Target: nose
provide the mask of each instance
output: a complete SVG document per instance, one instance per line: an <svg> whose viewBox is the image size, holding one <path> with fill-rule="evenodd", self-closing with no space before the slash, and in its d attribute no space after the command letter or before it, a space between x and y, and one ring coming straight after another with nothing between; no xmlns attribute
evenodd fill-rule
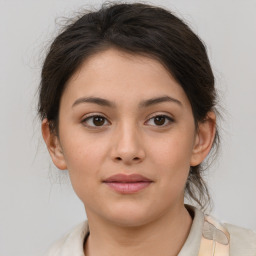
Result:
<svg viewBox="0 0 256 256"><path fill-rule="evenodd" d="M121 162L127 165L131 165L137 163L139 163L143 161L145 157L145 152L143 147L142 138L139 133L137 129L133 126L129 125L123 125L123 126L116 129L112 143L111 157L113 161L117 162Z"/></svg>

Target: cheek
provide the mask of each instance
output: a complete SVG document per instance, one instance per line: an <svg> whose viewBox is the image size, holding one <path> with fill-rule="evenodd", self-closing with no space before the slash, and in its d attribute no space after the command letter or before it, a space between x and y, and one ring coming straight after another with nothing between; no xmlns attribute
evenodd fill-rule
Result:
<svg viewBox="0 0 256 256"><path fill-rule="evenodd" d="M78 172L80 171L85 172L90 169L94 166L96 167L102 157L105 153L106 141L102 135L96 133L92 134L88 134L82 126L70 126L69 128L67 124L62 130L62 146L64 150L66 162L69 170Z"/></svg>
<svg viewBox="0 0 256 256"><path fill-rule="evenodd" d="M171 182L173 186L181 187L185 184L189 170L193 147L193 134L190 132L192 131L182 132L178 129L177 132L170 133L170 136L165 136L164 138L151 140L151 144L155 147L151 147L150 156L154 164L158 171L159 180L162 180L163 183L167 182ZM161 179L162 176L165 179Z"/></svg>
<svg viewBox="0 0 256 256"><path fill-rule="evenodd" d="M99 172L100 172L100 168L105 157L106 151L106 146L104 146L104 141L100 140L96 140L94 136L87 136L82 132L75 132L71 134L66 134L62 141L62 145L64 149L64 155L71 182L74 189L77 194L80 198L85 191L85 187L87 188L86 191L92 191L94 186L100 181Z"/></svg>
<svg viewBox="0 0 256 256"><path fill-rule="evenodd" d="M183 134L182 134L178 136L177 135L165 136L166 137L159 140L160 139L154 139L156 140L151 142L155 145L151 148L151 153L152 157L156 160L159 165L164 165L176 167L185 165L189 165L191 156L192 156L193 145L193 141L191 137L192 136L187 136Z"/></svg>

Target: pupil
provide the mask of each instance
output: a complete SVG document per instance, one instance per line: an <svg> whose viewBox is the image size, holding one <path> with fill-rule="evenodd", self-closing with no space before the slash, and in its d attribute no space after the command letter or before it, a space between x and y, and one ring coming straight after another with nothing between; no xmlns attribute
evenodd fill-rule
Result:
<svg viewBox="0 0 256 256"><path fill-rule="evenodd" d="M154 121L156 125L163 125L165 122L165 117L161 116L157 116L159 117L155 117Z"/></svg>
<svg viewBox="0 0 256 256"><path fill-rule="evenodd" d="M104 123L104 118L100 117L94 117L93 121L94 125L99 126L103 125Z"/></svg>

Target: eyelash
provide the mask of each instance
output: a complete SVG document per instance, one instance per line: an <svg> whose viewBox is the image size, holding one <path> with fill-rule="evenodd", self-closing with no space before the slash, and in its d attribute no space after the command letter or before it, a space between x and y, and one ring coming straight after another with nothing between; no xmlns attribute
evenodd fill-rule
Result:
<svg viewBox="0 0 256 256"><path fill-rule="evenodd" d="M104 119L104 123L102 124L104 124L107 119L107 118L101 115L90 115L92 116L88 116L83 119L82 122L86 127L93 128L93 129L96 128L100 128L105 126L106 125L99 125L101 126L93 125L89 125L85 123L89 121L87 120L93 120L93 118L102 118ZM161 127L165 127L169 125L174 122L174 119L169 116L163 114L160 114L153 116L146 121L148 122L149 120L153 120L158 117L162 117L166 119L165 120L164 125L154 125L152 126ZM166 124L166 122L167 120L168 124ZM108 120L107 122L109 123Z"/></svg>
<svg viewBox="0 0 256 256"><path fill-rule="evenodd" d="M86 124L87 121L91 119L92 121L93 119L94 118L98 118L96 117L101 118L105 119L104 120L104 124L105 122L105 121L108 119L101 115L90 115L92 116L88 116L83 119L82 122L86 127L93 128L99 128L103 126L95 126Z"/></svg>

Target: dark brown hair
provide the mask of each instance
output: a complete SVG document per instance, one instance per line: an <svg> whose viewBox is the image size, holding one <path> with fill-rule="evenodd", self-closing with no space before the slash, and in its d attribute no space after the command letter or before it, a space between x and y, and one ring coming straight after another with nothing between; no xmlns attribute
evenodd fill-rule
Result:
<svg viewBox="0 0 256 256"><path fill-rule="evenodd" d="M162 63L170 72L184 90L191 104L195 122L196 125L206 119L208 111L214 111L216 103L216 91L214 85L214 77L212 71L204 45L197 35L180 19L168 11L159 7L138 3L127 4L119 3L113 3L111 4L103 4L101 8L97 11L86 12L68 25L64 29L55 39L51 45L43 66L41 76L41 82L39 90L39 97L38 112L41 119L47 118L49 120L51 131L58 135L58 117L60 101L62 94L69 79L80 66L86 58L94 54L109 48L116 48L133 54L146 55L156 59ZM203 167L201 165L191 167L186 186L186 197L191 198L203 208L210 199L207 187L203 177ZM219 142L218 131L215 137L213 146L215 149Z"/></svg>

